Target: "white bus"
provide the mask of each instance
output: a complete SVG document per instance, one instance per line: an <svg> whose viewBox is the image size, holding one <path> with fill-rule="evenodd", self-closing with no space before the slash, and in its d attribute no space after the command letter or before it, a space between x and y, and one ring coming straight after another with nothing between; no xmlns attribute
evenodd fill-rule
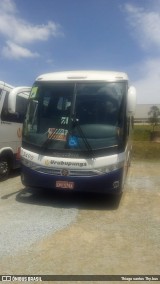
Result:
<svg viewBox="0 0 160 284"><path fill-rule="evenodd" d="M127 170L130 161L131 147L131 141L130 137L133 124L133 117L136 101L136 92L134 87L129 87L127 74L121 72L99 71L70 71L68 72L58 72L40 75L36 80L31 90L26 117L24 123L21 153L22 169L21 179L23 184L30 187L55 189L59 190L90 191L104 192L109 193L118 194L122 191Z"/></svg>
<svg viewBox="0 0 160 284"><path fill-rule="evenodd" d="M31 87L14 87L9 85L4 82L0 82L0 181L6 179L11 169L16 168L20 166L20 150L22 135L22 125L24 117L25 111L26 113L27 102L29 94Z"/></svg>

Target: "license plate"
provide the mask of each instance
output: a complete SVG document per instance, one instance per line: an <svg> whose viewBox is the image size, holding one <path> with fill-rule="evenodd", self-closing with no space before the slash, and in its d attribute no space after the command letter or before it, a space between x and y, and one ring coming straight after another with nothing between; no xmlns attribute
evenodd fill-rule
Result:
<svg viewBox="0 0 160 284"><path fill-rule="evenodd" d="M56 188L63 189L67 189L71 190L74 189L74 182L62 181L56 181Z"/></svg>

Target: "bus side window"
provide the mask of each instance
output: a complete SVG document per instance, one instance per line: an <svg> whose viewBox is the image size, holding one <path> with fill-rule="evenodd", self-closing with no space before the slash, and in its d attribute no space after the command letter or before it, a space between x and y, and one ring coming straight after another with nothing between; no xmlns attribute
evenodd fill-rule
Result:
<svg viewBox="0 0 160 284"><path fill-rule="evenodd" d="M13 122L22 123L23 121L24 116L24 112L26 108L27 101L26 99L19 97L17 97L16 104L16 108L17 114L15 113L9 113L8 108L8 100L9 92L7 92L5 96L5 97L2 109L1 116L1 120L4 121L9 122ZM24 105L24 100L25 100L25 104Z"/></svg>
<svg viewBox="0 0 160 284"><path fill-rule="evenodd" d="M18 122L22 123L24 119L24 117L26 113L27 105L28 101L27 99L20 96L17 96L16 101L16 108L17 118L15 113L15 119L16 121L14 122Z"/></svg>
<svg viewBox="0 0 160 284"><path fill-rule="evenodd" d="M1 99L2 93L2 89L0 87L0 101Z"/></svg>
<svg viewBox="0 0 160 284"><path fill-rule="evenodd" d="M6 92L6 93L3 105L1 115L1 120L4 121L9 121L8 112L8 98L9 92Z"/></svg>

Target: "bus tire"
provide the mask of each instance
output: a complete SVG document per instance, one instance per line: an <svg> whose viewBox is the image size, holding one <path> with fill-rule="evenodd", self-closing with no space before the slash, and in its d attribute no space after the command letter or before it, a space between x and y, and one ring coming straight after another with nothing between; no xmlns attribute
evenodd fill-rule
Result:
<svg viewBox="0 0 160 284"><path fill-rule="evenodd" d="M10 172L10 165L9 160L5 157L1 157L0 160L0 181L2 181L8 178L8 176Z"/></svg>

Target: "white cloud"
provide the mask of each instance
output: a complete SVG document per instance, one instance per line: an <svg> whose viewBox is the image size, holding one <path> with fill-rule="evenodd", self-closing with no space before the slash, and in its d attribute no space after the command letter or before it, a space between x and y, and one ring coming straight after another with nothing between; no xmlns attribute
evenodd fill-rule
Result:
<svg viewBox="0 0 160 284"><path fill-rule="evenodd" d="M157 58L153 59L149 59L144 62L142 62L139 66L139 79L137 80L133 83L136 88L137 92L137 102L140 103L150 104L154 103L155 104L159 104L160 102L160 58Z"/></svg>
<svg viewBox="0 0 160 284"><path fill-rule="evenodd" d="M33 53L27 48L23 45L34 43L38 41L47 41L51 37L55 37L59 35L59 25L50 20L47 24L34 25L26 21L19 16L17 9L13 0L4 0L0 2L0 35L2 35L7 42L6 46L3 49L2 55L9 55L9 50L11 51L10 58L12 54L14 58L18 58L18 53L20 57L31 57L31 55L35 55L37 53ZM18 46L16 53L15 49L16 44Z"/></svg>
<svg viewBox="0 0 160 284"><path fill-rule="evenodd" d="M146 8L138 6L131 4L126 4L123 6L127 15L127 20L129 24L131 36L133 36L144 52L144 59L137 63L132 69L132 74L134 69L137 78L134 83L137 90L137 102L145 104L160 104L160 31L159 33L160 25L160 1L158 1L153 3L156 5L151 5Z"/></svg>
<svg viewBox="0 0 160 284"><path fill-rule="evenodd" d="M58 27L55 23L51 22L49 22L45 25L32 25L21 19L17 19L14 15L2 14L2 16L0 11L0 34L4 35L6 38L20 44L30 43L38 41L45 41L49 39L49 37L58 35Z"/></svg>
<svg viewBox="0 0 160 284"><path fill-rule="evenodd" d="M13 13L15 13L17 10L15 4L12 0L4 0L0 2L0 7L2 12Z"/></svg>
<svg viewBox="0 0 160 284"><path fill-rule="evenodd" d="M128 21L130 25L132 28L132 33L134 33L134 35L138 40L142 48L149 48L153 45L159 48L160 46L160 34L159 30L160 26L160 8L158 3L157 8L156 10L145 10L144 8L140 7L131 4L127 4L124 6L128 16Z"/></svg>
<svg viewBox="0 0 160 284"><path fill-rule="evenodd" d="M7 42L5 47L3 47L2 51L2 55L6 58L11 59L28 58L38 57L39 56L38 53L34 52L34 53L32 52L28 49L18 45L12 42L9 41Z"/></svg>

